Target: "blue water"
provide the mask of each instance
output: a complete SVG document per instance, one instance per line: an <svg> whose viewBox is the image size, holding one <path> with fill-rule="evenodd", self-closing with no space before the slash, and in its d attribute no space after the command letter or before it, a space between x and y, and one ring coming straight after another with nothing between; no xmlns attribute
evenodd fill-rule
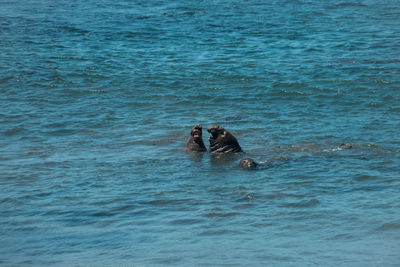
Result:
<svg viewBox="0 0 400 267"><path fill-rule="evenodd" d="M223 1L213 0L179 1L93 1L10 1L0 0L0 266L383 266L400 266L400 1L351 0ZM265 163L261 169L252 171L242 169L237 165L243 155L215 157L208 154L186 154L184 149L191 127L200 122L205 127L218 123L235 135L247 156ZM203 139L208 147L208 133L204 131Z"/></svg>

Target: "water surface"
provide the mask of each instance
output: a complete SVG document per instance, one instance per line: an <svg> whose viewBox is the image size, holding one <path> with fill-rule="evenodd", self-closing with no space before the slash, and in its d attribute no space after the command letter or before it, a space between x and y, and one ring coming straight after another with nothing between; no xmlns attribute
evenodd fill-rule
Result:
<svg viewBox="0 0 400 267"><path fill-rule="evenodd" d="M0 203L0 266L229 266L397 266L400 261L400 206L399 198L400 134L400 7L397 1L217 1L32 1L0 1ZM205 126L219 124L236 136L248 156L266 164L256 172L240 169L238 163L244 155L217 157L206 154L188 154L183 151L192 126L199 123ZM204 132L204 140L207 144L208 133Z"/></svg>

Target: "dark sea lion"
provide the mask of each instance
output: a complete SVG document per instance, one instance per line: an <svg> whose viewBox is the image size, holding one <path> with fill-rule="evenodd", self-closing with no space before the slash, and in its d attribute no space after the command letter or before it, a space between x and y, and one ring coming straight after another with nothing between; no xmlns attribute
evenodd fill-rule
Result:
<svg viewBox="0 0 400 267"><path fill-rule="evenodd" d="M222 127L213 125L207 128L207 131L212 135L209 139L210 144L209 151L211 153L237 153L242 152L242 150L236 138Z"/></svg>
<svg viewBox="0 0 400 267"><path fill-rule="evenodd" d="M190 136L187 142L185 150L187 152L203 152L207 151L202 139L202 125L195 125L191 130Z"/></svg>
<svg viewBox="0 0 400 267"><path fill-rule="evenodd" d="M241 168L250 169L255 169L259 164L252 159L248 158L245 158L240 161L239 166L243 167Z"/></svg>
<svg viewBox="0 0 400 267"><path fill-rule="evenodd" d="M260 170L264 169L269 169L273 167L277 167L282 165L288 162L290 159L286 157L279 156L277 157L272 157L270 158L266 161L256 161L252 159L247 157L242 159L239 164L239 166L245 169L256 170L254 169Z"/></svg>

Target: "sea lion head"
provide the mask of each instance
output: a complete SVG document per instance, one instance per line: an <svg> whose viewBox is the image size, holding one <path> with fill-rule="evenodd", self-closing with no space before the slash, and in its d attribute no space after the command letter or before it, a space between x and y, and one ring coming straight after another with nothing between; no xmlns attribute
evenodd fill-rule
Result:
<svg viewBox="0 0 400 267"><path fill-rule="evenodd" d="M185 150L187 152L202 152L207 151L202 139L202 125L198 124L200 125L195 125L191 130L190 136L188 141L187 142Z"/></svg>
<svg viewBox="0 0 400 267"><path fill-rule="evenodd" d="M200 124L195 126L191 129L191 136L196 139L198 138L202 138L202 125Z"/></svg>
<svg viewBox="0 0 400 267"><path fill-rule="evenodd" d="M250 158L245 158L241 160L239 164L242 168L247 169L255 169L257 166L259 164Z"/></svg>
<svg viewBox="0 0 400 267"><path fill-rule="evenodd" d="M212 135L209 139L210 141L212 140L214 141L219 138L221 139L222 138L226 135L226 132L224 128L217 125L214 125L209 127L208 126L207 131Z"/></svg>

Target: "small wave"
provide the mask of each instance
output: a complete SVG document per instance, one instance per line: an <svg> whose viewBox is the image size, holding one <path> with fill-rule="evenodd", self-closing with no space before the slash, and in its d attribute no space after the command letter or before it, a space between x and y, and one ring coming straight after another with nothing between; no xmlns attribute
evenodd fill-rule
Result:
<svg viewBox="0 0 400 267"><path fill-rule="evenodd" d="M376 176L364 174L361 175L358 175L355 179L355 180L360 181L371 181L376 180L379 178Z"/></svg>
<svg viewBox="0 0 400 267"><path fill-rule="evenodd" d="M231 217L236 216L241 214L239 212L235 212L221 213L211 212L204 215L204 216L208 218L219 217Z"/></svg>
<svg viewBox="0 0 400 267"><path fill-rule="evenodd" d="M398 230L400 230L400 222L388 222L390 223L385 223L378 227L376 230L381 231Z"/></svg>
<svg viewBox="0 0 400 267"><path fill-rule="evenodd" d="M341 234L343 233L335 235L334 236L330 236L325 239L330 240L344 240L342 239L350 240L355 238L355 237L349 234Z"/></svg>
<svg viewBox="0 0 400 267"><path fill-rule="evenodd" d="M5 131L4 134L7 136L12 136L17 135L23 133L27 131L24 127L16 127Z"/></svg>
<svg viewBox="0 0 400 267"><path fill-rule="evenodd" d="M126 205L125 205L115 208L114 211L127 211L134 210L135 206L136 205L128 204Z"/></svg>
<svg viewBox="0 0 400 267"><path fill-rule="evenodd" d="M78 28L73 26L67 25L63 25L58 28L59 29L68 33L72 33L80 35L88 35L89 33L89 31Z"/></svg>
<svg viewBox="0 0 400 267"><path fill-rule="evenodd" d="M96 217L111 217L115 215L115 213L111 212L106 212L102 211L100 212L96 212L91 214L91 216Z"/></svg>
<svg viewBox="0 0 400 267"><path fill-rule="evenodd" d="M155 206L164 206L177 205L184 204L190 202L190 199L185 199L171 200L173 199L168 200L164 200L160 199L161 200L155 200L143 203L141 204L147 204Z"/></svg>
<svg viewBox="0 0 400 267"><path fill-rule="evenodd" d="M167 256L169 257L161 258L156 258L152 259L155 263L163 265L173 265L178 264L181 260L182 262L182 257L176 256Z"/></svg>
<svg viewBox="0 0 400 267"><path fill-rule="evenodd" d="M321 202L316 199L310 199L312 200L308 200L292 203L285 203L281 205L284 207L289 207L298 208L305 207L303 208L309 207L313 207L319 205L320 203Z"/></svg>
<svg viewBox="0 0 400 267"><path fill-rule="evenodd" d="M45 135L46 134L56 136L62 136L71 135L79 131L71 129L56 129L58 130L54 130L46 131Z"/></svg>
<svg viewBox="0 0 400 267"><path fill-rule="evenodd" d="M192 225L202 223L204 222L204 220L196 219L176 219L178 220L174 220L168 223L171 225Z"/></svg>
<svg viewBox="0 0 400 267"><path fill-rule="evenodd" d="M13 198L5 197L7 198L0 199L0 204L7 204L18 205L22 205L20 204L24 203L14 198Z"/></svg>
<svg viewBox="0 0 400 267"><path fill-rule="evenodd" d="M210 230L199 233L199 236L224 236L235 235L241 232L226 229L222 229L220 230Z"/></svg>
<svg viewBox="0 0 400 267"><path fill-rule="evenodd" d="M325 5L325 8L329 10L329 9L350 8L355 7L353 8L367 7L367 5L360 3L354 3L343 2L339 3L336 3L332 5Z"/></svg>

